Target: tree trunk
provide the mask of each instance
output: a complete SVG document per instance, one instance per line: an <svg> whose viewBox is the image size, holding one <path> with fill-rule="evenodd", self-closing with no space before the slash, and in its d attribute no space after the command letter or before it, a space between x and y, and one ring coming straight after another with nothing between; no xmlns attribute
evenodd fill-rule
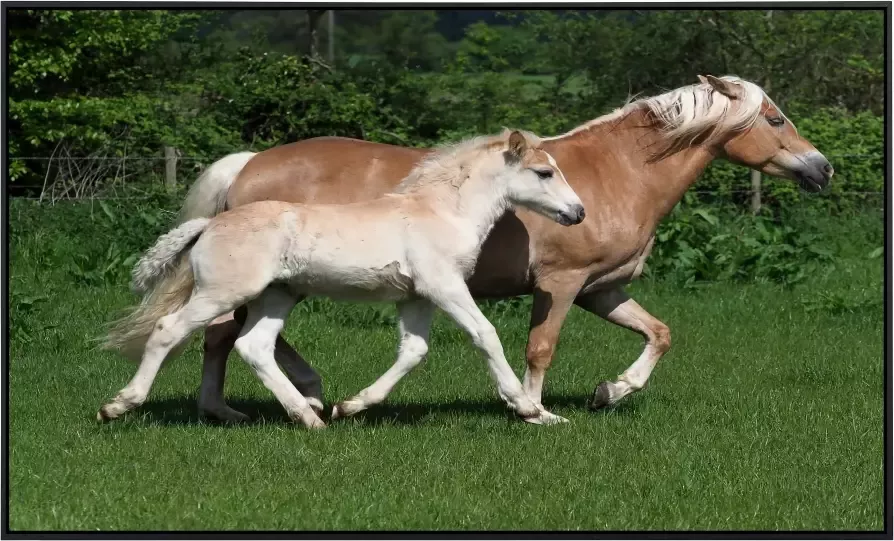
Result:
<svg viewBox="0 0 894 541"><path fill-rule="evenodd" d="M328 10L310 9L312 10L307 10L308 18L308 41L306 50L310 56L315 57L319 56L318 38L317 29L319 22L322 17Z"/></svg>

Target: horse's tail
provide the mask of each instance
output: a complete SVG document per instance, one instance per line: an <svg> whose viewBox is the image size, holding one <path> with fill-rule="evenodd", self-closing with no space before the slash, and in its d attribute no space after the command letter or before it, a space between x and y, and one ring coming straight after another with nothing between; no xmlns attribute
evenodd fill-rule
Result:
<svg viewBox="0 0 894 541"><path fill-rule="evenodd" d="M257 153L251 152L241 152L228 155L215 162L204 171L194 183L188 193L180 212L178 223L183 223L195 218L210 218L223 211L226 203L227 192L239 173L247 163Z"/></svg>
<svg viewBox="0 0 894 541"><path fill-rule="evenodd" d="M132 279L131 290L137 294L144 294L155 286L157 282L168 274L178 260L182 252L192 245L197 238L205 229L210 221L210 218L195 218L184 223L160 237L157 241L136 264L132 272Z"/></svg>
<svg viewBox="0 0 894 541"><path fill-rule="evenodd" d="M136 292L145 293L140 304L132 308L121 318L114 322L103 340L103 349L115 349L134 361L140 360L146 344L159 319L180 309L188 302L194 288L194 276L192 267L187 256L193 242L204 230L210 219L198 218L185 223L159 238L157 242L138 263L133 272L133 287ZM170 352L169 358L175 356L177 352Z"/></svg>

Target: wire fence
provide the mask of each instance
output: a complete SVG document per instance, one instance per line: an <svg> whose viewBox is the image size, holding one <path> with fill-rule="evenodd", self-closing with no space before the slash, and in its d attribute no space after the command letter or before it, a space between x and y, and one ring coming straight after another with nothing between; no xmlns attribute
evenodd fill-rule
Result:
<svg viewBox="0 0 894 541"><path fill-rule="evenodd" d="M203 169L224 156L184 156L169 146L164 156L9 156L10 162L46 162L43 174L44 181L38 195L23 193L14 196L20 198L54 202L64 200L142 200L152 198L152 195L141 195L130 193L119 195L117 191L131 184L133 178L139 178L141 183L156 182L171 186L190 183L196 179ZM847 170L847 164L841 160L873 160L879 163L879 173L883 178L882 159L878 154L849 153L827 155L840 172ZM702 196L717 196L754 194L755 190L751 188L717 188L713 189L695 189L687 192ZM884 195L885 191L840 189L831 194L837 197L873 198ZM761 185L759 192L769 196L769 189ZM40 167L30 167L32 173ZM743 185L748 178L743 176Z"/></svg>

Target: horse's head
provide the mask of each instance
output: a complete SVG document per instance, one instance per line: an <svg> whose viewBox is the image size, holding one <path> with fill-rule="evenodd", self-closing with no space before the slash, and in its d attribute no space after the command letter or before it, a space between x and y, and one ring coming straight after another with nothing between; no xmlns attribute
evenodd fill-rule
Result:
<svg viewBox="0 0 894 541"><path fill-rule="evenodd" d="M796 180L804 190L817 193L827 186L834 172L832 165L812 144L800 135L793 124L761 90L762 100L759 113L752 124L723 142L722 151L727 159L735 163L741 164L775 177ZM699 76L700 81L711 86L717 92L730 99L733 107L740 106L737 102L745 96L746 89L737 82L710 76L705 77Z"/></svg>
<svg viewBox="0 0 894 541"><path fill-rule="evenodd" d="M562 225L568 226L581 223L585 216L584 207L579 197L569 185L552 156L540 148L540 141L534 136L529 137L519 131L512 131L508 140L508 148L503 154L506 166L510 168L511 173L508 178L508 196L513 205L520 205L551 219Z"/></svg>

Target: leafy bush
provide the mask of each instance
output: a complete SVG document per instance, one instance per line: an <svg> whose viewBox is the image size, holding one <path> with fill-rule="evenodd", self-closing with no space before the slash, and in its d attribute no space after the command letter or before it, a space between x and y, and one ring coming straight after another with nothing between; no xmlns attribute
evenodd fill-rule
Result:
<svg viewBox="0 0 894 541"><path fill-rule="evenodd" d="M797 210L756 216L739 212L733 205L700 206L693 197L687 196L659 226L656 242L645 269L645 276L655 280L670 281L692 287L711 281L765 281L788 285L796 284L818 267L829 264L842 253L863 258L879 258L882 226L878 214L855 214L845 222L860 227L843 227L838 219L820 211L801 206ZM127 285L132 264L161 234L169 230L184 193L157 190L142 193L141 199L61 203L54 206L14 198L10 204L11 246L13 258L25 261L36 272L62 272L64 281L84 286ZM486 303L494 316L514 310L515 304L527 302L518 298ZM370 324L391 321L391 314L370 314Z"/></svg>
<svg viewBox="0 0 894 541"><path fill-rule="evenodd" d="M122 285L128 284L131 269L137 258L162 234L170 229L178 206L182 201L184 192L168 193L158 189L137 195L140 199L121 200L118 204L106 201L63 202L54 206L21 199L13 199L10 203L10 246L13 257L26 261L33 272L59 274L58 280L83 286Z"/></svg>
<svg viewBox="0 0 894 541"><path fill-rule="evenodd" d="M820 236L805 229L797 228L764 215L752 216L735 212L727 207L708 207L679 204L659 227L652 255L647 263L644 275L664 280L673 280L690 287L709 281L764 281L793 285L803 280L816 265L831 261L835 255L827 245L819 242Z"/></svg>

